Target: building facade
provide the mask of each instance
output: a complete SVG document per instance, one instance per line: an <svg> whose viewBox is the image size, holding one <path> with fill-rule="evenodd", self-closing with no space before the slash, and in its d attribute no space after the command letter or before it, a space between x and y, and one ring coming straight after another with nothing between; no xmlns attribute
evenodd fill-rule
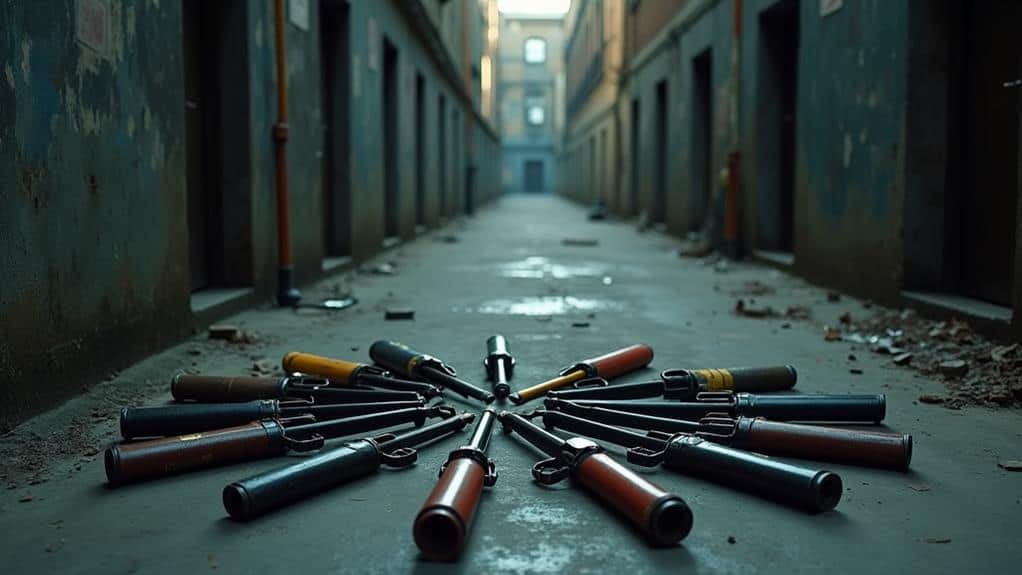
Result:
<svg viewBox="0 0 1022 575"><path fill-rule="evenodd" d="M274 0L246 0L237 2L62 0L53 2L7 2L0 4L0 57L4 72L0 87L0 263L8 273L0 292L0 374L11 384L0 386L0 430L71 395L110 372L232 311L270 298L277 290L278 264L273 127L278 122ZM288 217L294 273L299 284L315 280L469 210L499 193L500 146L490 122L480 114L481 68L489 1L404 1L283 0L283 27L286 46Z"/></svg>
<svg viewBox="0 0 1022 575"><path fill-rule="evenodd" d="M951 1L871 3L830 0L635 0L605 3L624 7L624 63L619 75L614 118L620 137L607 137L618 177L601 180L591 167L605 165L598 135L578 132L578 110L608 106L593 90L581 104L572 101L574 85L590 64L576 62L573 55L592 26L579 25L600 1L578 3L567 26L568 112L562 193L587 203L600 196L619 216L642 214L678 237L698 233L713 245L792 269L810 279L893 305L909 305L935 313L960 313L993 332L1022 336L1022 217L1020 213L1020 90L1022 42L1003 23L1015 21L1021 8L1014 2L964 3ZM614 50L605 28L598 54Z"/></svg>
<svg viewBox="0 0 1022 575"><path fill-rule="evenodd" d="M563 112L564 85L563 62L563 30L561 17L518 16L513 14L500 14L498 79L499 123L503 149L502 188L508 192L542 193L555 189L558 179L555 160L564 123Z"/></svg>

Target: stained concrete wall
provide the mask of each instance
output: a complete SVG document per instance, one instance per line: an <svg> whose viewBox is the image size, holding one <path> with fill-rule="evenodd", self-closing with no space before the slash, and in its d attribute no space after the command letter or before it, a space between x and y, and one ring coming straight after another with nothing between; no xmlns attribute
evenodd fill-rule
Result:
<svg viewBox="0 0 1022 575"><path fill-rule="evenodd" d="M105 374L185 335L210 318L195 316L191 310L185 183L185 136L181 2L64 0L56 2L7 2L0 4L0 68L0 264L7 274L0 293L0 431L76 393ZM460 77L446 73L393 2L353 2L350 10L351 116L340 118L335 128L348 130L351 143L349 197L353 254L357 260L381 251L383 238L382 89L382 39L385 34L399 50L399 108L400 231L405 238L414 234L414 83L417 72L426 77L426 208L428 224L439 221L438 131L437 98L443 93L447 101L448 217L465 212L465 165L474 156L476 165L476 206L496 196L500 151L493 130L476 122L470 155L466 150L465 119L469 114ZM229 161L246 169L225 174L219 185L232 193L233 219L223 222L237 247L219 265L236 267L239 284L253 287L251 301L272 297L276 289L277 248L272 127L276 120L273 0L249 0L230 4L230 42L248 57L225 68L223 81L241 96L224 124L243 133ZM309 1L309 30L286 24L289 107L288 161L292 250L297 280L302 283L322 276L323 243L324 125L320 62L320 2ZM107 37L98 50L76 39L76 7L82 4L109 10Z"/></svg>

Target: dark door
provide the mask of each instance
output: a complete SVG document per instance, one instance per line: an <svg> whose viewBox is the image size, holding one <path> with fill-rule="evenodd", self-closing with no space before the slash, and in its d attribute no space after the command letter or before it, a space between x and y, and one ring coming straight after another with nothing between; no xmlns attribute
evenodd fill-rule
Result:
<svg viewBox="0 0 1022 575"><path fill-rule="evenodd" d="M661 223L665 221L667 176L667 128L669 115L668 110L667 80L662 80L656 86L656 109L655 116L656 120L655 165L655 180L654 195L650 213L650 221L654 223Z"/></svg>
<svg viewBox="0 0 1022 575"><path fill-rule="evenodd" d="M524 191L531 193L538 193L543 191L545 183L544 165L541 160L525 160L523 169L524 175Z"/></svg>
<svg viewBox="0 0 1022 575"><path fill-rule="evenodd" d="M441 94L438 99L438 112L437 117L438 133L437 144L438 202L438 213L441 218L446 217L446 201L448 182L448 150L446 100L445 96Z"/></svg>
<svg viewBox="0 0 1022 575"><path fill-rule="evenodd" d="M763 177L759 200L763 203L758 224L757 247L790 253L793 248L793 235L797 91L799 31L798 4L797 0L786 0L761 15L761 30L763 41L763 60L759 102L759 126L762 131L759 152Z"/></svg>
<svg viewBox="0 0 1022 575"><path fill-rule="evenodd" d="M342 256L351 254L349 176L349 71L350 53L348 19L349 4L345 3L323 2L321 17L321 62L324 117L323 192L323 236L324 254L330 256Z"/></svg>
<svg viewBox="0 0 1022 575"><path fill-rule="evenodd" d="M964 105L965 171L960 192L962 249L961 288L965 295L1004 305L1011 305L1017 216L1019 141L1019 88L1006 88L1005 83L1022 78L1022 35L1018 30L1022 17L1022 3L1015 0L992 0L968 3L966 22L966 75Z"/></svg>
<svg viewBox="0 0 1022 575"><path fill-rule="evenodd" d="M399 207L400 169L398 161L399 99L398 54L396 47L388 40L383 40L383 102L384 160L383 164L384 174L384 207L385 237L397 237L400 232L399 224L400 218Z"/></svg>
<svg viewBox="0 0 1022 575"><path fill-rule="evenodd" d="M416 73L415 109L415 147L416 151L415 164L415 222L418 227L426 223L425 213L425 80L421 73Z"/></svg>
<svg viewBox="0 0 1022 575"><path fill-rule="evenodd" d="M693 83L692 148L691 158L694 189L698 195L696 218L690 223L693 228L697 228L704 222L712 193L712 138L713 114L711 81L712 77L712 52L708 49L693 60Z"/></svg>

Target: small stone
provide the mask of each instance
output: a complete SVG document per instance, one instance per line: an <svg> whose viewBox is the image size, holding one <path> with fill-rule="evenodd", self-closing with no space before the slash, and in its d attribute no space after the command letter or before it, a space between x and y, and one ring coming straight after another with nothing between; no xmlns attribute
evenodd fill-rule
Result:
<svg viewBox="0 0 1022 575"><path fill-rule="evenodd" d="M925 542L929 544L944 544L952 542L951 538L925 538Z"/></svg>
<svg viewBox="0 0 1022 575"><path fill-rule="evenodd" d="M914 354L906 352L895 356L892 361L897 365L905 365L909 364Z"/></svg>
<svg viewBox="0 0 1022 575"><path fill-rule="evenodd" d="M857 361L857 356L856 356L853 354L849 354L846 358L850 361Z"/></svg>
<svg viewBox="0 0 1022 575"><path fill-rule="evenodd" d="M856 368L851 368L849 371L851 374L860 375L864 373L862 369Z"/></svg>
<svg viewBox="0 0 1022 575"><path fill-rule="evenodd" d="M1022 471L1022 460L1001 460L997 462L997 466L1007 471Z"/></svg>
<svg viewBox="0 0 1022 575"><path fill-rule="evenodd" d="M414 320L415 313L414 309L406 308L390 308L385 311L385 320L391 321L400 320Z"/></svg>
<svg viewBox="0 0 1022 575"><path fill-rule="evenodd" d="M938 366L940 373L949 377L959 377L965 374L968 370L968 366L966 362L962 360L951 360L940 363Z"/></svg>
<svg viewBox="0 0 1022 575"><path fill-rule="evenodd" d="M579 321L571 323L572 327L581 328L586 328L590 326L590 322L580 321Z"/></svg>
<svg viewBox="0 0 1022 575"><path fill-rule="evenodd" d="M358 346L351 346L350 350L353 352L355 352L359 351L360 347Z"/></svg>
<svg viewBox="0 0 1022 575"><path fill-rule="evenodd" d="M842 340L842 336L840 330L833 328L829 326L824 326L824 340L830 342Z"/></svg>
<svg viewBox="0 0 1022 575"><path fill-rule="evenodd" d="M852 317L850 312L843 312L839 317L839 322L846 325L850 325L852 322Z"/></svg>
<svg viewBox="0 0 1022 575"><path fill-rule="evenodd" d="M909 488L917 492L923 492L930 491L930 486L925 484L909 484Z"/></svg>
<svg viewBox="0 0 1022 575"><path fill-rule="evenodd" d="M942 404L946 399L942 396L929 394L925 394L919 396L918 400L923 403L932 404Z"/></svg>
<svg viewBox="0 0 1022 575"><path fill-rule="evenodd" d="M760 318L764 318L773 315L773 310L768 306L756 306L752 304L752 299L748 304L742 298L736 301L734 309L736 313L747 317Z"/></svg>
<svg viewBox="0 0 1022 575"><path fill-rule="evenodd" d="M735 544L736 542L736 538L732 535L730 535L729 537L728 535L727 542L730 544Z"/></svg>
<svg viewBox="0 0 1022 575"><path fill-rule="evenodd" d="M25 503L33 501L33 497L31 494L27 494L18 499L18 502Z"/></svg>

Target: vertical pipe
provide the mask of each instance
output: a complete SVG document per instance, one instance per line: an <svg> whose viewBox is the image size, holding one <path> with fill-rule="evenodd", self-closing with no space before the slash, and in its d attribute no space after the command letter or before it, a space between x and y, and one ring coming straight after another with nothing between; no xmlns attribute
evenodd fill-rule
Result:
<svg viewBox="0 0 1022 575"><path fill-rule="evenodd" d="M288 186L286 144L288 139L287 95L284 28L285 24L284 11L284 0L275 0L275 44L277 87L277 121L274 125L272 134L275 145L276 191L278 244L278 283L277 300L279 305L288 306L297 304L301 297L300 292L294 288L289 229Z"/></svg>
<svg viewBox="0 0 1022 575"><path fill-rule="evenodd" d="M465 0L462 4L463 8L462 15L462 39L464 87L467 104L467 108L465 112L465 128L464 149L465 169L464 208L467 214L471 215L474 209L472 196L474 192L473 185L475 167L474 163L475 157L473 146L474 94L472 88L472 49L470 38L471 1Z"/></svg>
<svg viewBox="0 0 1022 575"><path fill-rule="evenodd" d="M727 178L725 194L724 241L724 251L729 257L736 258L740 255L739 236L739 218L740 150L739 118L741 41L742 0L734 0L732 19L732 36L730 66L729 125L731 148L727 158Z"/></svg>

